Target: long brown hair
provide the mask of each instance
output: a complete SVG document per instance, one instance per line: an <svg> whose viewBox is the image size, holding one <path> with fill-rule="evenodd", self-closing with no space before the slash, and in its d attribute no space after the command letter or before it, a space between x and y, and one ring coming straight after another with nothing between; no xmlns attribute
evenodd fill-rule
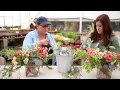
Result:
<svg viewBox="0 0 120 90"><path fill-rule="evenodd" d="M99 16L98 16L95 21L94 26L94 31L91 35L91 40L92 38L93 42L97 42L99 39L100 37L103 41L103 45L106 46L108 46L110 42L110 40L112 33L112 26L108 15L104 14L103 14ZM98 34L96 27L96 22L97 22L100 21L103 26L103 32L102 37L100 36L102 35Z"/></svg>

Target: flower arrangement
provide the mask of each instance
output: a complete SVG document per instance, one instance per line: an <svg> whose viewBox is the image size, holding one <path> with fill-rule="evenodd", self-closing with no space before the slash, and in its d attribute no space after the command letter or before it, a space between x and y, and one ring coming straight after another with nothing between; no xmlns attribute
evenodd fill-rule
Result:
<svg viewBox="0 0 120 90"><path fill-rule="evenodd" d="M28 65L35 65L39 66L44 65L48 67L49 68L48 64L48 60L54 58L54 54L48 54L48 52L46 48L40 47L36 47L32 50L28 50L24 51L22 50L18 50L14 53L12 57L13 57L11 63L9 65L5 65L2 71L3 71L3 76L2 74L3 77L6 76L10 77L12 74L12 72L16 70L25 65L27 66Z"/></svg>
<svg viewBox="0 0 120 90"><path fill-rule="evenodd" d="M48 65L47 63L49 59L53 58L55 56L52 54L48 54L48 52L46 48L40 47L35 48L34 50L30 50L24 51L20 50L16 51L16 52L13 57L12 62L14 65L18 65L22 66L23 65L35 63L36 62L32 61L33 58L37 58L43 62L42 66L43 65L47 64Z"/></svg>
<svg viewBox="0 0 120 90"><path fill-rule="evenodd" d="M101 67L106 68L107 68L111 71L112 71L119 68L120 66L120 52L111 52L106 50L102 51L101 52L99 48L95 49L91 48L90 49L84 50L78 50L75 54L74 58L76 58L74 60L78 59L78 58L82 60L82 65L84 70L85 68L86 72L90 73L88 72L92 71L93 68L103 68Z"/></svg>
<svg viewBox="0 0 120 90"><path fill-rule="evenodd" d="M56 50L55 55L56 53L56 59L57 63L58 71L59 72L61 73L64 79L79 79L81 75L80 73L81 69L80 67L74 67L73 62L73 58L75 54L76 50L75 52L75 49L69 46L70 47L60 47Z"/></svg>

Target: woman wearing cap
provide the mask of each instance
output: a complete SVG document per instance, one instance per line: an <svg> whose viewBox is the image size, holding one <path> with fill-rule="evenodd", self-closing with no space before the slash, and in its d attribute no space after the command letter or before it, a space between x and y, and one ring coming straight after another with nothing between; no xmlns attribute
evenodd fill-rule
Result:
<svg viewBox="0 0 120 90"><path fill-rule="evenodd" d="M57 49L56 41L54 39L51 34L47 32L48 30L48 26L52 24L49 22L48 21L45 17L42 16L38 18L35 23L36 23L36 29L28 33L25 38L23 42L23 46L22 47L23 50L33 49L36 44L36 46L40 46L47 47L49 49L51 47L51 43L54 43L54 45L52 45L52 47ZM49 50L48 54L49 52L49 54L54 52L52 51L54 50ZM49 62L50 60L49 64L52 64L52 62L50 59Z"/></svg>

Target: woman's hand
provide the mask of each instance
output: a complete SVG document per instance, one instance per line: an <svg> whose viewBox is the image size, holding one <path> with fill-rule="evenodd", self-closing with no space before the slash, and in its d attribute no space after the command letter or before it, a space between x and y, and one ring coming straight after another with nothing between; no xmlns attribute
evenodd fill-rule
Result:
<svg viewBox="0 0 120 90"><path fill-rule="evenodd" d="M42 39L44 40L41 40L37 42L37 46L48 45L49 41L46 39Z"/></svg>

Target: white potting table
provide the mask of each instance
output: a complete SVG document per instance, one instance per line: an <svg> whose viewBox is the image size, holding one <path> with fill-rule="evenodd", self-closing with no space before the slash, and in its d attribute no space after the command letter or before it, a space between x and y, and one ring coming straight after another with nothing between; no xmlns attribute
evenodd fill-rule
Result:
<svg viewBox="0 0 120 90"><path fill-rule="evenodd" d="M58 72L57 67L58 66L52 66L51 65L52 69L48 69L47 67L41 67L40 70L40 75L37 77L26 77L25 74L25 67L20 68L20 69L13 73L13 77L10 78L13 79L64 79L61 73ZM84 68L81 72L82 76L81 79L96 79L96 69L92 69L94 70L89 73L89 74L85 72ZM111 79L120 79L120 71L118 71L116 70L112 72L112 76Z"/></svg>

